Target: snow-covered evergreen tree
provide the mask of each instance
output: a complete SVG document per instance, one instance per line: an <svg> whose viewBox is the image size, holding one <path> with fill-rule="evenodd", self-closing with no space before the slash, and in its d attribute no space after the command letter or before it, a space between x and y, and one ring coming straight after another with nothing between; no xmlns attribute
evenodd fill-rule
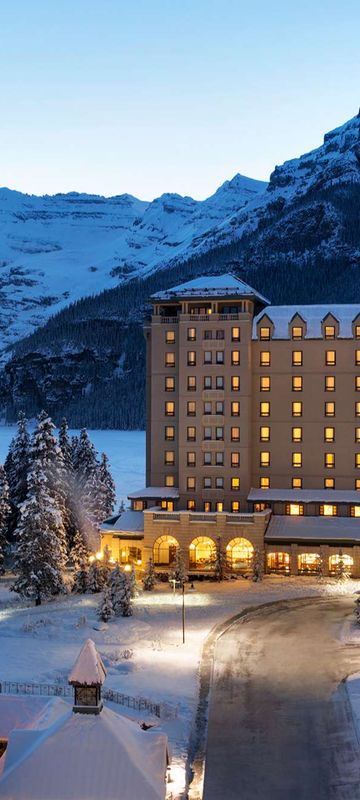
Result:
<svg viewBox="0 0 360 800"><path fill-rule="evenodd" d="M59 593L65 590L63 577L66 561L66 551L64 540L61 513L48 487L48 479L44 472L42 463L40 459L36 459L32 464L28 477L28 489L26 498L20 508L20 517L16 532L18 544L16 559L17 580L12 588L22 596L33 599L39 604L42 599Z"/></svg>
<svg viewBox="0 0 360 800"><path fill-rule="evenodd" d="M104 586L104 578L102 569L99 561L96 558L91 564L89 569L88 578L88 590L93 593L97 593L103 590Z"/></svg>
<svg viewBox="0 0 360 800"><path fill-rule="evenodd" d="M179 545L176 549L175 558L169 576L171 580L174 580L182 585L186 582L188 577L186 572L184 559L183 552Z"/></svg>
<svg viewBox="0 0 360 800"><path fill-rule="evenodd" d="M73 458L72 443L69 436L68 431L68 426L66 418L63 418L60 425L58 439L61 452L62 453L63 463L67 473L73 473Z"/></svg>
<svg viewBox="0 0 360 800"><path fill-rule="evenodd" d="M89 589L89 570L87 561L83 560L79 565L77 570L75 574L75 579L73 587L73 592L85 594Z"/></svg>
<svg viewBox="0 0 360 800"><path fill-rule="evenodd" d="M132 603L131 586L129 577L127 573L124 573L123 589L121 603L121 616L126 617L131 616L133 613Z"/></svg>
<svg viewBox="0 0 360 800"><path fill-rule="evenodd" d="M149 591L153 590L156 582L154 563L153 559L151 555L147 564L144 572L143 583L144 590Z"/></svg>
<svg viewBox="0 0 360 800"><path fill-rule="evenodd" d="M262 581L263 577L264 569L264 552L257 547L255 547L253 552L252 563L252 579L254 582L258 582Z"/></svg>
<svg viewBox="0 0 360 800"><path fill-rule="evenodd" d="M120 564L116 564L114 568L111 572L109 578L109 582L111 597L112 604L114 612L116 616L120 616L122 612L122 598L123 594L124 574L119 565Z"/></svg>
<svg viewBox="0 0 360 800"><path fill-rule="evenodd" d="M98 608L98 615L101 620L107 623L111 617L114 616L114 610L112 604L110 588L107 583L104 588L103 595Z"/></svg>
<svg viewBox="0 0 360 800"><path fill-rule="evenodd" d="M216 580L220 581L224 580L226 574L227 568L226 555L225 551L223 547L222 541L219 535L216 542L216 550L214 560L214 568Z"/></svg>
<svg viewBox="0 0 360 800"><path fill-rule="evenodd" d="M63 537L64 545L67 551L67 539L66 532L70 524L69 518L70 512L67 503L66 474L61 450L54 434L55 427L52 421L44 410L38 416L37 426L35 430L31 441L30 460L30 469L33 462L38 461L41 466L42 471L46 480L47 491L53 502L59 511L61 516L61 525L59 528L58 535Z"/></svg>
<svg viewBox="0 0 360 800"><path fill-rule="evenodd" d="M0 465L0 574L3 574L4 570L4 562L7 544L8 524L10 516L10 509L8 485L7 479L4 467Z"/></svg>
<svg viewBox="0 0 360 800"><path fill-rule="evenodd" d="M13 532L18 522L20 505L25 500L27 492L27 478L29 470L30 454L30 437L27 428L27 421L24 413L20 412L18 417L17 432L11 443L8 455L4 465L7 477L9 492L9 497L11 508L11 515L9 523L10 532Z"/></svg>
<svg viewBox="0 0 360 800"><path fill-rule="evenodd" d="M101 518L104 520L112 513L116 498L116 490L114 481L109 468L109 460L105 453L102 452L100 464L97 471L99 480L99 494L101 498L102 513L105 515Z"/></svg>
<svg viewBox="0 0 360 800"><path fill-rule="evenodd" d="M87 483L92 477L98 466L97 461L95 448L91 442L86 429L82 429L75 449L73 452L73 464L76 477L76 482L79 487L84 488Z"/></svg>
<svg viewBox="0 0 360 800"><path fill-rule="evenodd" d="M87 561L89 556L89 550L88 548L82 532L77 529L73 537L73 542L72 547L70 552L70 556L74 569L78 570L81 563Z"/></svg>
<svg viewBox="0 0 360 800"><path fill-rule="evenodd" d="M129 583L130 593L132 600L137 594L137 590L136 577L134 565L132 565L131 570L127 575Z"/></svg>
<svg viewBox="0 0 360 800"><path fill-rule="evenodd" d="M339 559L336 565L335 576L337 581L339 582L343 582L349 579L349 572L347 568L343 559L342 549L339 552Z"/></svg>

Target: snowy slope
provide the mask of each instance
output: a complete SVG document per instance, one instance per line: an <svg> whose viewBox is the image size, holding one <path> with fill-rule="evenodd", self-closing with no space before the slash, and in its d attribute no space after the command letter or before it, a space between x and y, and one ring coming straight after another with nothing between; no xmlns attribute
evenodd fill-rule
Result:
<svg viewBox="0 0 360 800"><path fill-rule="evenodd" d="M238 175L218 189L213 196L202 202L174 194L165 194L149 203L127 195L108 198L74 193L40 197L26 195L4 188L0 190L0 349L30 332L50 316L73 300L116 286L124 279L144 274L176 257L184 258L195 246L196 240L208 230L222 223L224 217L232 215L266 188L265 183Z"/></svg>

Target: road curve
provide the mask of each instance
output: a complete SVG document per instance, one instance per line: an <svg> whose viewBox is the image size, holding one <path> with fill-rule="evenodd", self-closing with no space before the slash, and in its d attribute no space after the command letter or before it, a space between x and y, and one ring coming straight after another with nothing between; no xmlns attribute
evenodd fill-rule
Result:
<svg viewBox="0 0 360 800"><path fill-rule="evenodd" d="M343 646L337 636L340 626L352 610L352 599L348 597L283 602L263 609L236 622L219 638L215 649L214 668L210 699L203 799L211 800L360 800L360 751L344 686L341 682L346 675L360 669L360 648Z"/></svg>

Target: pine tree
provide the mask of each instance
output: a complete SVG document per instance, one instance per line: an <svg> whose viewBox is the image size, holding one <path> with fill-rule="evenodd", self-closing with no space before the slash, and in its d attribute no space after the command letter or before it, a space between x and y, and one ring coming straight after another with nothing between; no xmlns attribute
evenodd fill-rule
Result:
<svg viewBox="0 0 360 800"><path fill-rule="evenodd" d="M55 427L52 421L44 410L39 414L37 425L31 441L30 460L30 470L32 462L37 461L41 464L42 471L46 480L47 490L53 502L59 511L61 516L61 524L59 528L58 535L63 537L64 546L67 551L67 542L66 531L69 526L69 509L66 502L67 495L66 484L66 475L61 450L54 434Z"/></svg>
<svg viewBox="0 0 360 800"><path fill-rule="evenodd" d="M8 455L5 461L5 468L9 490L9 498L11 506L11 517L9 521L9 527L10 533L14 531L18 522L20 505L24 502L27 492L27 478L29 470L30 454L30 437L27 428L27 421L23 412L19 412L17 428L17 433L11 443Z"/></svg>
<svg viewBox="0 0 360 800"><path fill-rule="evenodd" d="M105 453L102 453L101 460L98 470L100 495L101 495L101 503L103 516L103 520L110 516L114 508L116 497L116 490L114 481L109 468L109 460Z"/></svg>
<svg viewBox="0 0 360 800"><path fill-rule="evenodd" d="M186 582L188 577L185 568L185 564L184 560L183 551L179 545L176 549L175 557L170 574L170 579L174 580L182 586Z"/></svg>
<svg viewBox="0 0 360 800"><path fill-rule="evenodd" d="M111 598L113 608L115 616L120 616L122 613L122 605L123 591L125 576L118 563L111 572L109 578L109 582Z"/></svg>
<svg viewBox="0 0 360 800"><path fill-rule="evenodd" d="M64 466L68 474L73 472L73 457L72 444L70 438L68 434L68 426L66 418L63 418L60 425L59 432L59 445L62 455Z"/></svg>
<svg viewBox="0 0 360 800"><path fill-rule="evenodd" d="M88 590L93 593L97 593L102 591L104 587L104 583L103 572L101 568L100 563L96 558L90 566L88 576Z"/></svg>
<svg viewBox="0 0 360 800"><path fill-rule="evenodd" d="M62 531L62 523L61 514L48 488L48 482L40 460L35 460L32 464L28 479L28 490L26 499L20 508L20 517L16 532L18 543L16 558L17 579L12 589L24 597L34 599L38 605L42 599L59 593L65 590L63 577L66 561L66 553Z"/></svg>
<svg viewBox="0 0 360 800"><path fill-rule="evenodd" d="M127 575L129 583L130 593L132 600L137 594L137 590L136 577L134 565L132 565L131 570Z"/></svg>
<svg viewBox="0 0 360 800"><path fill-rule="evenodd" d="M76 531L73 537L73 544L70 552L70 556L74 569L78 570L81 563L87 561L89 554L89 550L83 535L81 531L77 530Z"/></svg>
<svg viewBox="0 0 360 800"><path fill-rule="evenodd" d="M258 582L262 581L263 577L264 569L264 552L257 547L255 547L253 552L252 563L252 579L254 582Z"/></svg>
<svg viewBox="0 0 360 800"><path fill-rule="evenodd" d="M75 579L72 591L76 593L80 593L85 594L89 589L89 570L88 566L87 561L82 561L79 566L75 575Z"/></svg>
<svg viewBox="0 0 360 800"><path fill-rule="evenodd" d="M111 617L114 616L114 610L112 605L110 588L109 585L105 585L102 598L99 605L98 610L98 615L103 622L108 622Z"/></svg>
<svg viewBox="0 0 360 800"><path fill-rule="evenodd" d="M222 543L221 537L219 535L216 542L216 549L214 561L214 568L216 580L220 582L224 579L226 572L227 566L226 559L226 555Z"/></svg>
<svg viewBox="0 0 360 800"><path fill-rule="evenodd" d="M4 467L0 465L0 575L4 573L4 561L7 543L8 525L10 514L10 510L9 495L7 479Z"/></svg>
<svg viewBox="0 0 360 800"><path fill-rule="evenodd" d="M95 448L91 442L86 429L82 429L75 449L73 452L73 465L76 477L77 487L84 488L87 482L92 478L93 474L97 467L97 461Z"/></svg>
<svg viewBox="0 0 360 800"><path fill-rule="evenodd" d="M121 616L126 617L133 615L132 603L131 588L130 581L128 576L125 572L124 574L123 589L122 593L121 604Z"/></svg>
<svg viewBox="0 0 360 800"><path fill-rule="evenodd" d="M339 559L336 565L335 575L336 579L339 582L343 582L349 579L349 573L347 569L346 568L343 558L342 550L340 550L339 553Z"/></svg>
<svg viewBox="0 0 360 800"><path fill-rule="evenodd" d="M156 581L154 563L153 558L150 556L149 560L146 566L144 575L143 580L143 584L144 590L148 591L152 591L155 585Z"/></svg>

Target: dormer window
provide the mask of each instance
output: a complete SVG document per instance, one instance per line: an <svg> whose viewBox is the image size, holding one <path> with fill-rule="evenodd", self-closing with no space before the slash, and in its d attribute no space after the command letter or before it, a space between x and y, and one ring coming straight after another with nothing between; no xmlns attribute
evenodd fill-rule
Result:
<svg viewBox="0 0 360 800"><path fill-rule="evenodd" d="M335 339L335 326L333 325L325 325L324 328L324 338L327 339Z"/></svg>
<svg viewBox="0 0 360 800"><path fill-rule="evenodd" d="M261 325L259 334L261 342L262 341L269 341L271 337L271 330L269 326L262 326Z"/></svg>
<svg viewBox="0 0 360 800"><path fill-rule="evenodd" d="M303 339L304 331L303 326L298 325L296 326L292 326L292 339L295 340L299 340Z"/></svg>
<svg viewBox="0 0 360 800"><path fill-rule="evenodd" d="M333 340L337 338L339 334L339 322L333 314L327 314L325 318L323 319L322 324L322 333L325 340Z"/></svg>

